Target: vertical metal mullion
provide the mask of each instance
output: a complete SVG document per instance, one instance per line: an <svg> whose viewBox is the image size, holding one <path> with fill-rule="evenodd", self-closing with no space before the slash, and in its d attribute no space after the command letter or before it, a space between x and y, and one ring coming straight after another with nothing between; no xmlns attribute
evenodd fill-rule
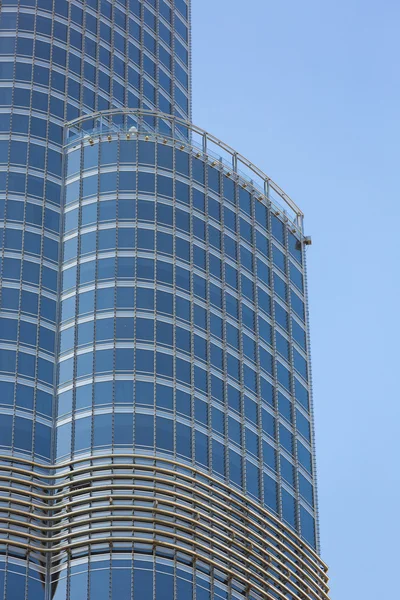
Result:
<svg viewBox="0 0 400 600"><path fill-rule="evenodd" d="M315 424L314 415L313 392L313 386L311 360L311 347L310 324L309 314L308 293L307 264L306 266L306 246L302 242L302 249L304 288L305 312L306 340L308 373L309 404L311 439L311 448L312 478L314 506L315 528L315 534L316 550L318 554L321 552L321 547L319 521L318 490L317 481L316 447L315 442Z"/></svg>

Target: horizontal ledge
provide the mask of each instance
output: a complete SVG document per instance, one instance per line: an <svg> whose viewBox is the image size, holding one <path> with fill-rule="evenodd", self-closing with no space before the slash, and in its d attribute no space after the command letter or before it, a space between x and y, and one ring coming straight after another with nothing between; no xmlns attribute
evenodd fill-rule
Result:
<svg viewBox="0 0 400 600"><path fill-rule="evenodd" d="M249 497L216 478L206 473L172 459L146 455L145 454L111 454L93 455L89 457L83 457L58 465L46 465L46 469L58 470L71 468L70 472L53 475L41 475L45 479L59 479L63 477L73 477L78 485L80 480L75 478L85 472L107 470L119 468L124 469L135 467L139 470L153 471L170 474L171 471L156 464L148 464L149 462L156 463L162 463L180 468L192 473L191 476L174 470L174 474L191 483L195 483L204 488L222 494L213 486L217 486L234 502L247 504L246 510L252 512L251 507L257 512L253 516L258 520L261 516L274 523L277 529L276 534L288 536L292 543L297 543L300 551L306 548L306 552L313 557L319 567L327 571L327 566L313 549L294 532L287 527L283 522L264 507L253 500ZM77 470L73 470L74 465L85 462L96 462L106 459L111 460L123 458L132 459L132 464L122 463L114 463L93 465L87 465ZM40 469L42 465L26 459L18 459L5 455L0 455L0 471L7 466L1 463L4 459L8 462L20 462ZM33 494L32 495L45 501L54 500L56 496ZM64 485L49 485L44 483L37 485L46 489L58 489ZM27 486L36 484L22 479L19 482ZM33 475L33 471L19 470L25 474ZM200 480L207 479L212 485ZM147 464L138 462L133 461L147 461ZM61 497L70 496L70 492L66 494ZM107 476L113 475L107 472ZM9 469L13 470L11 464ZM15 470L20 469L16 466Z"/></svg>
<svg viewBox="0 0 400 600"><path fill-rule="evenodd" d="M237 528L240 522L234 520L227 512L224 516L219 510L219 516L229 522L228 525L218 520L210 513L199 512L200 508L210 511L210 506L198 503L190 507L165 498L158 499L153 496L139 496L135 498L140 502L155 502L168 505L174 508L179 507L181 511L180 515L155 507L139 505L138 506L114 504L96 506L75 511L71 510L44 520L69 521L55 526L43 526L39 524L27 523L25 527L47 532L78 529L84 524L99 523L105 520L110 522L129 521L159 522L178 529L180 525L172 522L165 522L155 518L143 517L134 514L128 515L111 515L88 518L84 521L74 520L78 514L86 515L97 512L128 510L135 512L145 512L153 515L174 516L214 535L232 546L238 547L240 551L249 552L248 541L250 535L258 541L251 541L251 555L255 550L265 557L261 558L265 564L265 568L270 568L279 573L279 567L284 571L295 575L294 571L300 570L304 579L308 580L311 587L318 585L326 586L327 582L318 571L315 571L299 557L296 557L297 564L275 546L273 544L274 539L271 535L272 544L268 539L263 538L261 534L243 527L242 531L238 531ZM187 501L188 497L181 494L175 494L169 490L156 488L154 492L160 492L165 495L176 496ZM57 541L70 537L82 535L82 528L76 533L72 533L52 539ZM15 523L21 527L21 521L10 519L0 518L0 522ZM92 501L102 502L110 498L106 495L93 497ZM182 515L182 510L197 516ZM80 502L87 504L87 497ZM49 538L42 538L43 543L47 542ZM25 515L24 511L13 511ZM199 533L199 537L205 537L205 534ZM203 517L207 522L203 521L197 517ZM269 554L268 549L273 550L273 554ZM271 565L272 560L278 567ZM120 499L122 495L118 495L115 499ZM281 558L288 563L283 564ZM213 523L213 528L207 523ZM87 530L89 535L91 530ZM278 553L280 557L274 554Z"/></svg>

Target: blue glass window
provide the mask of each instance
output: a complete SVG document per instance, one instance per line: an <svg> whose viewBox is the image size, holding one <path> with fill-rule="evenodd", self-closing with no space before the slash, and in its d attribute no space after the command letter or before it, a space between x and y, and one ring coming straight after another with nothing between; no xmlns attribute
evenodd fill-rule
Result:
<svg viewBox="0 0 400 600"><path fill-rule="evenodd" d="M195 452L196 462L201 465L208 467L208 437L200 431L195 430Z"/></svg>
<svg viewBox="0 0 400 600"><path fill-rule="evenodd" d="M133 578L134 598L151 598L153 594L153 572L142 568L136 568L136 563L139 561L135 561L135 569Z"/></svg>
<svg viewBox="0 0 400 600"><path fill-rule="evenodd" d="M271 217L272 235L283 245L285 244L284 237L284 226L282 222L275 215L271 215Z"/></svg>
<svg viewBox="0 0 400 600"><path fill-rule="evenodd" d="M305 500L312 506L314 506L314 500L313 487L311 483L305 478L303 474L299 472L298 474L299 482L299 490L301 497Z"/></svg>
<svg viewBox="0 0 400 600"><path fill-rule="evenodd" d="M240 208L242 211L248 215L251 215L251 197L249 193L249 192L240 187L239 192L239 202Z"/></svg>
<svg viewBox="0 0 400 600"><path fill-rule="evenodd" d="M311 455L310 453L300 441L297 441L297 454L299 462L311 475L312 472L312 466Z"/></svg>
<svg viewBox="0 0 400 600"><path fill-rule="evenodd" d="M281 455L280 459L280 463L281 475L284 481L290 485L290 486L294 487L294 469L293 464L289 461L283 456Z"/></svg>
<svg viewBox="0 0 400 600"><path fill-rule="evenodd" d="M292 318L291 322L292 324L292 332L293 338L305 352L306 350L306 337L304 329Z"/></svg>
<svg viewBox="0 0 400 600"><path fill-rule="evenodd" d="M307 511L304 507L300 506L300 517L301 535L311 546L315 548L315 521L311 514Z"/></svg>
<svg viewBox="0 0 400 600"><path fill-rule="evenodd" d="M279 437L281 446L291 454L293 453L293 436L291 432L282 424L280 424L279 427Z"/></svg>
<svg viewBox="0 0 400 600"><path fill-rule="evenodd" d="M231 449L229 449L229 474L231 483L235 484L241 488L243 480L242 471L242 461L241 457L238 453Z"/></svg>
<svg viewBox="0 0 400 600"><path fill-rule="evenodd" d="M295 370L307 381L308 380L307 363L307 362L296 349L297 348L293 348L294 366Z"/></svg>
<svg viewBox="0 0 400 600"><path fill-rule="evenodd" d="M277 485L275 480L265 473L263 474L264 492L264 502L273 512L277 513Z"/></svg>
<svg viewBox="0 0 400 600"><path fill-rule="evenodd" d="M258 499L260 498L259 475L259 469L252 463L250 461L246 461L246 489L248 493Z"/></svg>
<svg viewBox="0 0 400 600"><path fill-rule="evenodd" d="M275 266L285 273L286 271L286 261L284 253L281 251L273 244L272 247L272 252L273 262Z"/></svg>
<svg viewBox="0 0 400 600"><path fill-rule="evenodd" d="M224 197L233 203L235 198L235 185L233 181L226 176L224 176L223 179L223 185L224 189L223 194L224 192Z"/></svg>
<svg viewBox="0 0 400 600"><path fill-rule="evenodd" d="M302 264L302 248L301 243L293 234L289 232L288 237L289 247L289 251L292 256L301 264Z"/></svg>
<svg viewBox="0 0 400 600"><path fill-rule="evenodd" d="M309 410L309 395L307 390L295 377L294 381L295 385L295 396L297 401L307 410Z"/></svg>
<svg viewBox="0 0 400 600"><path fill-rule="evenodd" d="M304 288L303 278L302 274L298 268L291 262L290 263L290 279L293 284L302 292L303 292Z"/></svg>
<svg viewBox="0 0 400 600"><path fill-rule="evenodd" d="M156 416L156 447L161 450L172 451L173 449L173 421L171 420Z"/></svg>
<svg viewBox="0 0 400 600"><path fill-rule="evenodd" d="M5 447L11 447L12 429L13 431L12 422L12 415L3 414L0 423L0 446ZM0 356L1 359L1 353Z"/></svg>
<svg viewBox="0 0 400 600"><path fill-rule="evenodd" d="M276 453L275 448L264 440L263 441L263 460L264 464L274 471L276 471Z"/></svg>
<svg viewBox="0 0 400 600"><path fill-rule="evenodd" d="M281 489L282 495L282 516L283 520L287 522L291 526L294 528L296 524L295 503L294 497L288 492L283 488Z"/></svg>

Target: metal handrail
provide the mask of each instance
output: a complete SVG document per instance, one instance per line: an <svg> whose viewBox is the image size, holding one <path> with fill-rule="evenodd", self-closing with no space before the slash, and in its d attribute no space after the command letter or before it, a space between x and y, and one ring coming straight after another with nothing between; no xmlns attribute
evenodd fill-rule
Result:
<svg viewBox="0 0 400 600"><path fill-rule="evenodd" d="M178 117L164 113L147 110L113 109L84 115L66 123L64 144L66 148L83 138L105 133L145 134L145 133L156 134L193 147L200 151L199 156L215 158L220 164L249 184L256 191L269 201L276 205L286 218L293 221L299 233L303 234L303 222L304 214L288 195L267 175L253 163L220 139L197 126ZM130 118L130 127L112 121L114 117L126 118L126 124ZM89 130L82 127L87 121L98 121L97 125ZM218 149L230 157L230 161L218 154ZM150 125L145 119L154 119L156 126ZM240 167L248 169L250 174L243 172ZM131 131L131 127L135 127L137 131ZM251 174L260 181L252 179ZM200 137L197 143L196 136ZM281 201L284 206L280 206Z"/></svg>

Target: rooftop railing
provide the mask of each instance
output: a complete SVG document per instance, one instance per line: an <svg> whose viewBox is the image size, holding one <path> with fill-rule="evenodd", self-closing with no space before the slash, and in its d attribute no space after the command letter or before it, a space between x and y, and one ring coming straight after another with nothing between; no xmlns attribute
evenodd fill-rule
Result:
<svg viewBox="0 0 400 600"><path fill-rule="evenodd" d="M67 123L65 131L65 144L67 148L84 139L113 134L122 134L129 137L136 136L156 135L186 148L190 147L195 156L208 160L212 166L220 166L227 176L238 179L241 185L259 196L258 200L270 202L275 210L284 220L288 220L294 227L293 231L303 235L303 213L285 192L270 178L251 162L219 139L202 129L177 117L162 113L144 110L136 111L125 109L116 109L85 115Z"/></svg>

